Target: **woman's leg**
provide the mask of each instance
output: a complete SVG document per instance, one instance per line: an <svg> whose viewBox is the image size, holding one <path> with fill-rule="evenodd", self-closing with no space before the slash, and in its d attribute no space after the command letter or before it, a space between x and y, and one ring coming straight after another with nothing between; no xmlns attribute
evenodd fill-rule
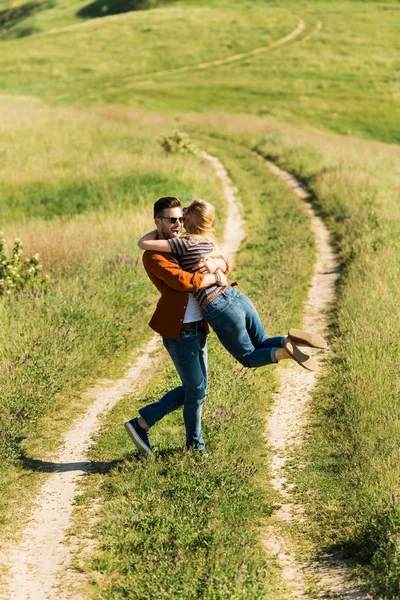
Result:
<svg viewBox="0 0 400 600"><path fill-rule="evenodd" d="M232 288L228 288L211 302L204 310L204 315L217 334L224 347L243 365L247 367L258 367L278 362L275 356L276 349L282 347L284 336L267 338L255 307L247 297Z"/></svg>
<svg viewBox="0 0 400 600"><path fill-rule="evenodd" d="M256 308L250 299L244 294L236 290L235 289L236 301L241 303L246 316L246 328L252 343L255 349L264 348L282 348L285 336L277 336L267 337L264 330L264 327L261 321Z"/></svg>

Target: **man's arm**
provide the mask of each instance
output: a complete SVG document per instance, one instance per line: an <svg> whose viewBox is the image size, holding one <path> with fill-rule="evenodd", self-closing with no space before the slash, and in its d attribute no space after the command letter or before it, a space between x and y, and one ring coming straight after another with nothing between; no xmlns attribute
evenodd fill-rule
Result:
<svg viewBox="0 0 400 600"><path fill-rule="evenodd" d="M189 273L182 270L177 261L172 255L161 254L154 252L145 252L143 256L143 262L147 272L152 275L151 279L161 293L165 287L161 283L157 284L154 278L156 278L169 287L178 291L195 293L200 289L219 282L220 279L222 285L227 285L226 280L221 273L215 275L210 273L206 274L198 273Z"/></svg>

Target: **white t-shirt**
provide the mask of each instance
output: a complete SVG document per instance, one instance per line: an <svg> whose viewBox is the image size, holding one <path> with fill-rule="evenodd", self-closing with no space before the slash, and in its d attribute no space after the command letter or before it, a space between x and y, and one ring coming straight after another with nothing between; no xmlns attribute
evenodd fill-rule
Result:
<svg viewBox="0 0 400 600"><path fill-rule="evenodd" d="M188 303L185 314L183 319L183 323L187 323L199 321L203 320L203 314L201 309L199 303L192 293L188 293Z"/></svg>

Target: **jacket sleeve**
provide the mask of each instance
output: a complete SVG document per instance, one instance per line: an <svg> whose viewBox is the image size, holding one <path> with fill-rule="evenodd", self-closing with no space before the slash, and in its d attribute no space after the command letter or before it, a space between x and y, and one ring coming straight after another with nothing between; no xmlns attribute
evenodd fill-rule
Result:
<svg viewBox="0 0 400 600"><path fill-rule="evenodd" d="M165 285L177 291L196 293L204 279L204 275L199 273L190 273L182 270L177 261L171 254L146 251L143 256L143 260L144 266L149 275L152 275L151 279L158 289L162 294ZM156 284L155 278L162 281Z"/></svg>

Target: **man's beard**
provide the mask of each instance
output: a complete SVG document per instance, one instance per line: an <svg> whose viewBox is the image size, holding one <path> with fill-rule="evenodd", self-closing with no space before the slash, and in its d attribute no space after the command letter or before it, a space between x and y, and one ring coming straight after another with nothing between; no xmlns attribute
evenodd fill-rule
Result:
<svg viewBox="0 0 400 600"><path fill-rule="evenodd" d="M164 238L165 239L167 240L172 238L173 237L171 229L167 228L163 225L161 227L161 232Z"/></svg>

